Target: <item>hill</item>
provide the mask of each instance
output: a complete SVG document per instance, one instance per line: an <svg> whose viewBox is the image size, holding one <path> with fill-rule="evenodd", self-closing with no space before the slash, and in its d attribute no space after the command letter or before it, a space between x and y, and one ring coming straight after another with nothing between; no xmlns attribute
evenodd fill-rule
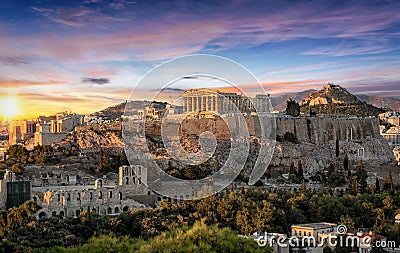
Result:
<svg viewBox="0 0 400 253"><path fill-rule="evenodd" d="M345 114L361 116L376 116L380 113L384 112L383 110L368 103L360 100L354 95L341 86L328 83L328 85L324 86L322 90L314 92L305 98L302 103L301 108L301 112L305 113L309 113L311 112L319 114Z"/></svg>

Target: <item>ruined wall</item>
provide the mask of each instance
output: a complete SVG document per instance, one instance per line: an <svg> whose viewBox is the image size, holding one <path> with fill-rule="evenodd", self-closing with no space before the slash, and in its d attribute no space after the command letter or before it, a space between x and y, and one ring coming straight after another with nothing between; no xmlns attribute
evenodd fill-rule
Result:
<svg viewBox="0 0 400 253"><path fill-rule="evenodd" d="M310 117L303 116L299 117L288 117L285 115L280 115L276 117L276 134L282 136L287 132L294 133L300 142L305 142L317 144L323 144L336 139L343 140L360 140L369 137L374 138L380 136L379 129L379 120L376 118L347 117L343 116L329 115ZM217 119L189 119L183 120L180 131L184 134L192 134L199 135L206 130L215 133L217 139L230 139L229 129L223 119L219 118ZM146 121L146 134L161 135L160 126L160 121ZM257 130L255 116L245 118L250 135L254 135ZM235 123L232 125L236 128L241 127ZM274 127L272 126L264 125L264 127ZM177 126L180 123L176 122Z"/></svg>
<svg viewBox="0 0 400 253"><path fill-rule="evenodd" d="M276 119L277 130L276 134L282 136L287 132L294 133L300 142L307 142L315 144L323 144L337 139L349 141L352 140L361 140L368 137L375 138L380 136L379 131L379 120L376 118L366 118L344 117L335 117L325 116L323 117L284 117L286 118L278 117Z"/></svg>

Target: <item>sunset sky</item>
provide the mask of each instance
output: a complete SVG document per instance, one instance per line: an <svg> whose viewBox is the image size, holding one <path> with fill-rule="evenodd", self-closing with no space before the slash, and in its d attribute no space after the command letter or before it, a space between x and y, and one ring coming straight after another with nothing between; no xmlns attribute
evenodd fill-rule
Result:
<svg viewBox="0 0 400 253"><path fill-rule="evenodd" d="M400 1L257 1L240 0L228 1L149 1L117 0L113 1L97 0L68 1L42 0L9 1L2 0L0 4L0 104L3 118L7 116L29 117L49 114L65 110L81 113L89 113L126 100L132 87L148 71L167 60L189 54L213 54L229 58L249 69L264 86L266 91L273 94L321 87L329 81L343 86L356 93L400 97Z"/></svg>

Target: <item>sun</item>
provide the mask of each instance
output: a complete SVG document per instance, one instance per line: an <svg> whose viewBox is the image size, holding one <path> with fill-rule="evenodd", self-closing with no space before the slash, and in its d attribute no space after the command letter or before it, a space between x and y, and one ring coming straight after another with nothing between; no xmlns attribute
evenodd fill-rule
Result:
<svg viewBox="0 0 400 253"><path fill-rule="evenodd" d="M16 117L20 114L19 105L17 98L9 96L10 97L6 97L0 98L0 104L1 112L0 110L1 118L8 120L10 120Z"/></svg>

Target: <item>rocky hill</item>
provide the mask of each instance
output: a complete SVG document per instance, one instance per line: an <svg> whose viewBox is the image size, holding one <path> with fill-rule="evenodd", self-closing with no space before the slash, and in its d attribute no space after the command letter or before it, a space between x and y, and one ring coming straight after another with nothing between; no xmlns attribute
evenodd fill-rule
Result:
<svg viewBox="0 0 400 253"><path fill-rule="evenodd" d="M383 112L383 110L360 100L354 95L341 86L328 83L328 85L324 86L322 90L313 93L306 97L303 101L301 107L301 111L304 113L308 113L313 112L319 114L345 114L361 116L377 116L378 114Z"/></svg>
<svg viewBox="0 0 400 253"><path fill-rule="evenodd" d="M271 95L271 102L274 110L281 111L285 110L287 102L290 99L300 102L304 100L304 99L312 94L318 90L313 89L303 90L305 91L287 93L285 94ZM389 108L396 111L400 110L400 99L392 97L374 96L367 95L363 94L354 94L361 102L365 102L379 108Z"/></svg>

